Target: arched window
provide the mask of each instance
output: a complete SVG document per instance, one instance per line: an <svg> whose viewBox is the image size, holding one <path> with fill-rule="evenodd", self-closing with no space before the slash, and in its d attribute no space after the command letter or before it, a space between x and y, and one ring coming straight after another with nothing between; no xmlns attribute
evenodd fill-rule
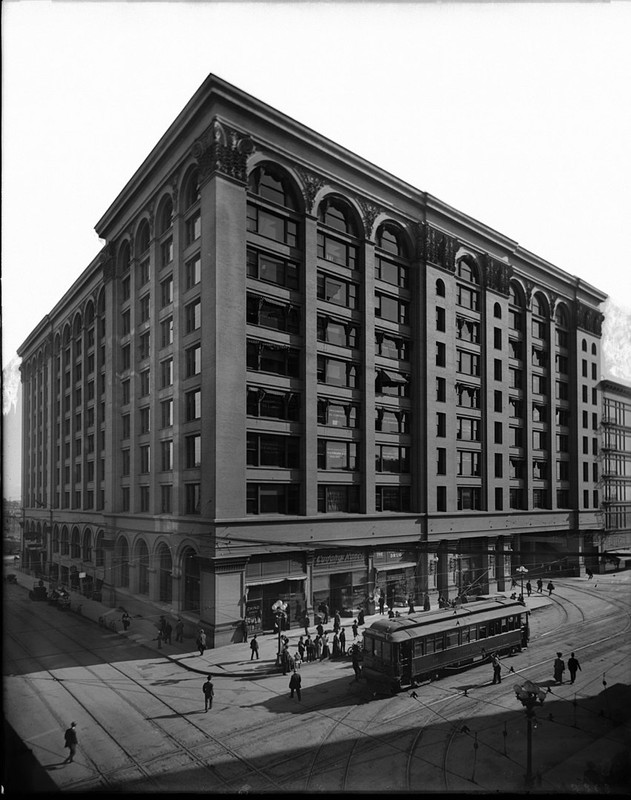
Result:
<svg viewBox="0 0 631 800"><path fill-rule="evenodd" d="M129 587L129 546L127 540L124 536L120 536L116 542L114 554L114 570L116 585L123 587Z"/></svg>
<svg viewBox="0 0 631 800"><path fill-rule="evenodd" d="M103 567L105 559L104 558L104 531L99 531L96 537L95 546L95 567Z"/></svg>
<svg viewBox="0 0 631 800"><path fill-rule="evenodd" d="M494 317L498 319L501 319L502 315L502 311L501 307L499 303L495 303L494 306Z"/></svg>
<svg viewBox="0 0 631 800"><path fill-rule="evenodd" d="M59 542L60 537L59 528L56 524L53 529L52 542L52 549L53 553L58 553L60 548L60 540Z"/></svg>
<svg viewBox="0 0 631 800"><path fill-rule="evenodd" d="M136 544L135 551L135 559L138 566L138 593L140 594L149 595L149 554L147 546L144 540L140 539Z"/></svg>
<svg viewBox="0 0 631 800"><path fill-rule="evenodd" d="M266 164L257 167L251 172L248 181L249 190L255 194L267 200L294 211L299 210L293 186L290 179L284 171L270 164Z"/></svg>
<svg viewBox="0 0 631 800"><path fill-rule="evenodd" d="M320 203L318 213L319 221L323 224L354 237L358 237L357 224L351 208L346 202L339 198L328 198Z"/></svg>
<svg viewBox="0 0 631 800"><path fill-rule="evenodd" d="M464 256L458 261L457 274L459 279L475 284L479 284L479 278L477 266L475 264L472 257L468 256Z"/></svg>
<svg viewBox="0 0 631 800"><path fill-rule="evenodd" d="M388 223L384 223L378 229L376 238L377 248L375 255L375 278L401 288L409 288L409 265L403 261L407 255L407 250L402 230L398 226ZM380 249L394 257L389 257L381 254Z"/></svg>
<svg viewBox="0 0 631 800"><path fill-rule="evenodd" d="M555 322L557 326L566 329L569 327L568 322L568 316L567 309L565 305L561 303L556 309L555 314Z"/></svg>
<svg viewBox="0 0 631 800"><path fill-rule="evenodd" d="M172 558L169 549L165 544L161 544L158 550L159 577L158 584L159 602L172 603Z"/></svg>
<svg viewBox="0 0 631 800"><path fill-rule="evenodd" d="M592 355L596 356L597 354L597 348L595 343L592 343L591 350Z"/></svg>
<svg viewBox="0 0 631 800"><path fill-rule="evenodd" d="M92 562L92 531L88 528L84 531L83 538L83 547L82 560L85 562Z"/></svg>
<svg viewBox="0 0 631 800"><path fill-rule="evenodd" d="M164 201L161 207L160 214L159 212L158 234L161 235L167 232L173 226L173 203L171 198L169 195Z"/></svg>
<svg viewBox="0 0 631 800"><path fill-rule="evenodd" d="M184 192L184 210L188 210L193 205L200 200L199 171L196 169L192 171L187 180Z"/></svg>
<svg viewBox="0 0 631 800"><path fill-rule="evenodd" d="M509 303L514 306L522 308L524 307L524 301L523 296L520 290L515 283L511 283L509 291Z"/></svg>
<svg viewBox="0 0 631 800"><path fill-rule="evenodd" d="M378 228L376 239L378 247L389 253L403 258L407 257L407 250L404 238L403 233L399 227L388 223L384 223Z"/></svg>
<svg viewBox="0 0 631 800"><path fill-rule="evenodd" d="M72 529L71 540L71 557L78 559L81 557L80 539L80 534L79 530L76 526Z"/></svg>
<svg viewBox="0 0 631 800"><path fill-rule="evenodd" d="M182 554L182 571L184 582L184 588L183 609L189 611L200 612L200 575L199 558L195 551L191 548L187 548Z"/></svg>
<svg viewBox="0 0 631 800"><path fill-rule="evenodd" d="M509 310L508 314L509 320L509 327L513 330L521 332L524 323L523 312L525 305L524 298L520 288L516 283L511 283L509 290Z"/></svg>
<svg viewBox="0 0 631 800"><path fill-rule="evenodd" d="M582 346L582 351L587 352L587 343L585 339L583 339L582 341L581 348Z"/></svg>
<svg viewBox="0 0 631 800"><path fill-rule="evenodd" d="M124 241L119 251L118 262L118 269L120 274L124 273L128 271L130 267L130 263L131 255L129 241Z"/></svg>
<svg viewBox="0 0 631 800"><path fill-rule="evenodd" d="M547 315L547 304L545 299L540 293L536 293L533 297L532 304L532 313L537 316L544 317Z"/></svg>
<svg viewBox="0 0 631 800"><path fill-rule="evenodd" d="M436 295L442 297L446 296L445 295L445 284L443 280L441 279L437 279L436 282Z"/></svg>
<svg viewBox="0 0 631 800"><path fill-rule="evenodd" d="M63 526L61 533L61 555L69 555L69 535L67 527Z"/></svg>
<svg viewBox="0 0 631 800"><path fill-rule="evenodd" d="M150 242L150 232L148 222L144 219L140 225L136 237L136 253L138 257L143 254L148 250Z"/></svg>

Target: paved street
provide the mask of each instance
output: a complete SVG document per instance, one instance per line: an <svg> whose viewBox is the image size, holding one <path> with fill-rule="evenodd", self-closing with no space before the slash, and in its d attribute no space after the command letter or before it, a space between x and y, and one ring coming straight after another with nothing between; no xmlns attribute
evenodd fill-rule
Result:
<svg viewBox="0 0 631 800"><path fill-rule="evenodd" d="M533 740L534 792L606 791L620 770L616 765L631 748L631 572L614 575L555 580L553 597L534 595L527 601L531 610L531 641L528 649L505 660L501 685L491 685L492 669L487 663L391 697L373 696L364 681L355 682L349 659L302 664L302 700L289 698L288 679L274 666L278 639L269 633L261 637L261 659L251 662L249 644L230 645L198 655L191 640L158 648L153 624L135 619L127 634L108 630L75 614L30 601L24 587L5 584L4 683L5 716L51 780L63 791L313 792L326 791L522 792L526 759L526 716L512 689L517 680L530 679L551 690L537 714ZM574 650L582 665L575 684L554 685L551 664L558 649L567 657ZM64 766L63 732L72 720L77 721L79 745L75 762ZM211 711L205 713L201 686L208 672L212 673L216 694ZM292 651L302 630L289 631Z"/></svg>

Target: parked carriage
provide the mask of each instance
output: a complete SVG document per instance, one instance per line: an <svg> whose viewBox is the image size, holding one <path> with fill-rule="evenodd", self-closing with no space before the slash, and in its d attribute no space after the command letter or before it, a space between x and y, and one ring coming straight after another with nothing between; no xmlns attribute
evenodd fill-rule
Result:
<svg viewBox="0 0 631 800"><path fill-rule="evenodd" d="M363 676L369 683L395 691L440 677L444 672L488 661L494 652L504 655L517 652L527 645L529 637L528 612L522 603L502 598L474 601L459 607L414 613L408 616L391 619L379 619L364 631Z"/></svg>

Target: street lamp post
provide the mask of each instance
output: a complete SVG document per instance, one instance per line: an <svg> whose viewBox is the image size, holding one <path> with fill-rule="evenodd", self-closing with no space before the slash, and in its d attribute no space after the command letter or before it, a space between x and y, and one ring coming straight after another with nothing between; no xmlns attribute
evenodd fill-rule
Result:
<svg viewBox="0 0 631 800"><path fill-rule="evenodd" d="M531 788L533 784L532 763L532 726L535 715L534 709L536 705L542 705L544 701L546 693L536 684L527 680L522 683L514 685L514 690L517 698L525 708L527 721L527 763L525 779L525 784L527 789Z"/></svg>
<svg viewBox="0 0 631 800"><path fill-rule="evenodd" d="M521 597L524 601L524 575L528 574L528 569L520 565L515 571L520 574L521 580Z"/></svg>
<svg viewBox="0 0 631 800"><path fill-rule="evenodd" d="M278 647L276 663L277 667L280 663L281 657L281 637L282 623L286 618L287 603L278 599L272 606L273 611L275 616L278 630Z"/></svg>

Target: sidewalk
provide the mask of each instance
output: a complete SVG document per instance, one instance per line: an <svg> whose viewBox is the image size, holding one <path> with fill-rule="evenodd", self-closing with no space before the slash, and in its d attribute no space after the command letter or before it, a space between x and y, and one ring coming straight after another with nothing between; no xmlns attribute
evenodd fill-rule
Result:
<svg viewBox="0 0 631 800"><path fill-rule="evenodd" d="M157 638L157 629L154 623L141 619L133 619L129 630L120 634L159 653L161 657L165 658L192 672L203 674L219 670L216 674L228 674L233 677L256 677L279 674L282 669L275 664L278 648L278 634L270 633L256 634L259 645L259 659L251 660L250 638L247 642L224 645L217 648L206 650L202 657L192 640L186 639L181 643L172 640L172 644L162 643L159 648ZM526 608L531 611L552 604L547 594L534 594L526 600ZM296 652L299 639L304 635L304 628L296 627L282 633L289 639L289 651L293 656ZM346 634L346 651L353 644L352 619L346 618L341 621ZM364 625L358 628L358 641L361 642L364 629L369 628L373 622L386 616L378 613L373 615L366 616ZM327 625L323 627L332 640L333 626L330 618ZM313 639L316 633L316 626L312 624L309 628L309 633ZM302 669L310 669L316 662L303 662ZM346 657L338 660L343 663L350 660ZM400 613L402 617L406 617L408 612Z"/></svg>

